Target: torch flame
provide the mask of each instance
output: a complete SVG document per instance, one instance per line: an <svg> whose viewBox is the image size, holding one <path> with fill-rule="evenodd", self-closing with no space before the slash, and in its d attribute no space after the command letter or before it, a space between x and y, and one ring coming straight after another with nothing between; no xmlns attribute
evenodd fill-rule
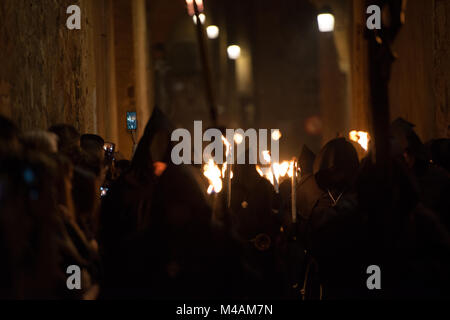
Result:
<svg viewBox="0 0 450 320"><path fill-rule="evenodd" d="M204 165L204 173L203 171L204 176L208 179L210 184L207 191L208 194L217 193L221 192L222 188L221 169L220 171L219 167L215 164L213 159L210 159L207 164Z"/></svg>
<svg viewBox="0 0 450 320"><path fill-rule="evenodd" d="M223 136L222 137L222 141L226 147L226 154L227 158L229 156L231 151L231 147L232 147L229 141Z"/></svg>
<svg viewBox="0 0 450 320"><path fill-rule="evenodd" d="M294 160L290 161L284 161L280 163L274 162L269 169L269 167L263 168L257 165L256 169L260 176L268 180L274 186L276 181L279 185L280 182L288 177L291 178L294 176L295 166L295 161ZM270 153L267 151L263 151L264 160L270 164L271 160Z"/></svg>
<svg viewBox="0 0 450 320"><path fill-rule="evenodd" d="M228 165L227 162L225 162L222 167L222 177L224 178L226 177L226 173ZM230 179L233 179L233 171L231 171L230 174L230 176L231 174Z"/></svg>
<svg viewBox="0 0 450 320"><path fill-rule="evenodd" d="M271 133L273 134L271 135L273 140L276 141L280 140L282 136L281 131L279 130L275 130Z"/></svg>
<svg viewBox="0 0 450 320"><path fill-rule="evenodd" d="M223 180L226 176L228 166L227 162L223 163L221 170L219 167L214 161L213 159L209 159L208 163L203 166L203 174L208 180L210 184L207 190L208 194L216 193L220 193L223 188ZM230 174L230 179L233 179L233 172L231 169Z"/></svg>
<svg viewBox="0 0 450 320"><path fill-rule="evenodd" d="M271 159L270 152L266 150L267 151L262 151L263 159L264 159L266 163L270 164L271 163Z"/></svg>
<svg viewBox="0 0 450 320"><path fill-rule="evenodd" d="M296 162L297 161L293 160L289 162L289 166L288 173L289 178L292 178L294 176L296 167Z"/></svg>
<svg viewBox="0 0 450 320"><path fill-rule="evenodd" d="M258 173L261 177L264 177L264 174L260 167L259 167L257 164L256 169Z"/></svg>
<svg viewBox="0 0 450 320"><path fill-rule="evenodd" d="M236 133L234 136L234 140L236 143L237 144L241 144L243 142L244 138L242 135L243 134Z"/></svg>
<svg viewBox="0 0 450 320"><path fill-rule="evenodd" d="M275 184L274 177L270 168L261 168L261 167L257 165L256 168L257 171L260 176L266 179L273 185Z"/></svg>
<svg viewBox="0 0 450 320"><path fill-rule="evenodd" d="M280 164L281 163L274 163L273 166L273 170L278 182L280 177L284 177L287 175L289 168L290 165L289 162L285 161Z"/></svg>
<svg viewBox="0 0 450 320"><path fill-rule="evenodd" d="M358 131L354 130L349 133L349 137L352 141L356 142L361 145L362 148L366 151L368 151L368 146L370 138L369 134L368 133L363 131Z"/></svg>

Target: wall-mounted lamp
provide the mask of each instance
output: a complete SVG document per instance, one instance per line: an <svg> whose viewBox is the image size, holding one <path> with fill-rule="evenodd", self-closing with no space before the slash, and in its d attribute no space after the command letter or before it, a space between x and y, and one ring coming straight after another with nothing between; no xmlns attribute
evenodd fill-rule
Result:
<svg viewBox="0 0 450 320"><path fill-rule="evenodd" d="M238 59L241 55L241 48L237 45L230 45L227 49L227 51L229 59L234 60Z"/></svg>
<svg viewBox="0 0 450 320"><path fill-rule="evenodd" d="M207 35L209 39L217 39L219 36L219 32L220 32L218 27L214 25L211 25L206 28Z"/></svg>
<svg viewBox="0 0 450 320"><path fill-rule="evenodd" d="M317 17L318 25L320 33L321 32L332 32L334 31L335 23L335 18L330 7L324 7L319 13Z"/></svg>

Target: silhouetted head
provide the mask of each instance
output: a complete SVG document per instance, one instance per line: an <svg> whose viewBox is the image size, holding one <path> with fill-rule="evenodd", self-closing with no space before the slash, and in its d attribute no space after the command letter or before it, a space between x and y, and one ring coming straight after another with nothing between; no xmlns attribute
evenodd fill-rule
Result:
<svg viewBox="0 0 450 320"><path fill-rule="evenodd" d="M353 145L344 138L339 138L331 141L326 144L315 159L314 166L314 172L318 185L323 189L344 189L352 185L357 175L359 164L357 153Z"/></svg>
<svg viewBox="0 0 450 320"><path fill-rule="evenodd" d="M23 145L26 149L31 150L43 152L49 154L58 152L58 136L54 133L42 130L37 130L35 131L30 131L23 134L21 138Z"/></svg>
<svg viewBox="0 0 450 320"><path fill-rule="evenodd" d="M95 154L89 153L81 149L78 160L74 162L75 165L88 171L97 177L102 177L105 173L104 161Z"/></svg>
<svg viewBox="0 0 450 320"><path fill-rule="evenodd" d="M166 115L160 110L160 109L155 108L151 117L147 124L143 136L139 142L138 146L132 160L131 169L138 178L146 180L151 179L154 175L155 167L155 163L164 164L169 164L171 161L171 145L172 147L171 136L173 127Z"/></svg>
<svg viewBox="0 0 450 320"><path fill-rule="evenodd" d="M105 155L104 146L105 142L103 138L98 135L92 134L85 134L81 136L80 141L81 148L85 151L91 154L95 155L101 159L104 159L104 153Z"/></svg>
<svg viewBox="0 0 450 320"><path fill-rule="evenodd" d="M393 154L397 159L399 156L403 158L409 168L422 169L428 164L427 156L425 147L421 140L414 130L415 125L401 118L397 118L392 124L391 127L392 143L394 147L394 151Z"/></svg>
<svg viewBox="0 0 450 320"><path fill-rule="evenodd" d="M60 124L50 127L48 131L55 133L59 137L58 143L58 147L59 151L64 153L69 150L73 149L75 147L80 147L80 134L77 129L70 125L64 124Z"/></svg>

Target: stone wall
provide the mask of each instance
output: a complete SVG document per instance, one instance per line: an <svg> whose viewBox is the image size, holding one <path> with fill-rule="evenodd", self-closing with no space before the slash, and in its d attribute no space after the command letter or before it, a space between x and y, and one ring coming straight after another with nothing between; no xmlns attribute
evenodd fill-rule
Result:
<svg viewBox="0 0 450 320"><path fill-rule="evenodd" d="M406 23L395 42L394 48L399 58L394 64L390 87L391 113L392 119L401 116L417 125L416 130L422 139L426 140L436 137L447 137L447 129L450 124L449 102L450 90L450 1L433 0L431 1L408 1L406 16Z"/></svg>
<svg viewBox="0 0 450 320"><path fill-rule="evenodd" d="M44 0L40 1L24 0L1 0L0 5L0 98L0 113L9 116L23 129L46 128L53 124L63 122L72 124L84 132L94 130L94 122L92 110L95 103L95 91L93 85L95 74L91 73L90 64L91 56L94 51L89 38L90 28L87 14L82 15L84 28L79 31L69 31L66 27L66 8L73 3L82 6L89 0L64 0L60 1Z"/></svg>
<svg viewBox="0 0 450 320"><path fill-rule="evenodd" d="M394 43L393 48L399 58L393 63L392 74L389 88L391 120L401 116L416 125L416 131L424 141L434 138L448 137L448 127L450 123L449 103L450 89L450 22L450 2L443 0L417 0L407 2L406 21ZM369 90L367 76L367 43L364 38L365 22L365 0L353 0L352 59L352 115L351 122L353 127L365 130L370 128Z"/></svg>

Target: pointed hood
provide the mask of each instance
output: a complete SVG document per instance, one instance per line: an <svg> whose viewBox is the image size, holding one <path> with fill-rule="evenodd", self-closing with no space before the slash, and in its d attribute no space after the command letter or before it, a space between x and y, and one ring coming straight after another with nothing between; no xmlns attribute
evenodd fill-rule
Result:
<svg viewBox="0 0 450 320"><path fill-rule="evenodd" d="M170 158L172 142L171 141L171 134L174 128L170 121L167 117L159 108L155 108L151 117L147 124L143 135L139 142L138 146L132 160L131 166L131 170L135 172L139 178L148 178L153 175L153 163L158 161L167 163L171 162Z"/></svg>
<svg viewBox="0 0 450 320"><path fill-rule="evenodd" d="M307 145L304 145L303 147L298 161L300 169L302 174L312 174L313 172L313 167L316 156Z"/></svg>
<svg viewBox="0 0 450 320"><path fill-rule="evenodd" d="M331 141L326 144L315 159L314 166L314 174L318 184L323 190L334 188L342 189L350 186L356 177L359 165L357 153L353 145L344 138L339 138Z"/></svg>

